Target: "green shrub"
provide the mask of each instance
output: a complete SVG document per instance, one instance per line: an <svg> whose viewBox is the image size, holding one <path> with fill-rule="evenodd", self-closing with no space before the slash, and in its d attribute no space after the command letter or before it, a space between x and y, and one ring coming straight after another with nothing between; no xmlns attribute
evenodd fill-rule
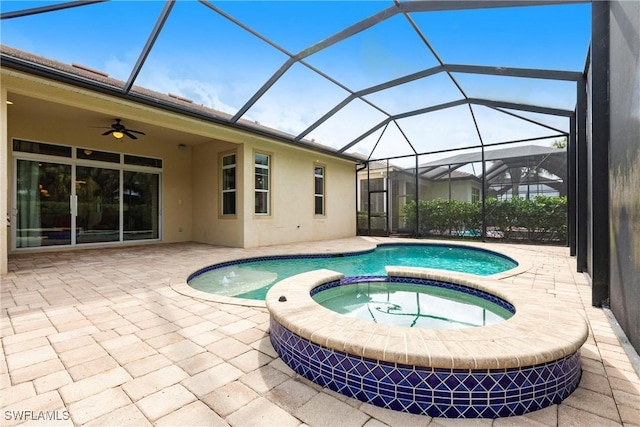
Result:
<svg viewBox="0 0 640 427"><path fill-rule="evenodd" d="M563 197L536 196L531 200L517 197L505 200L487 199L485 203L487 229L495 232L506 240L518 240L538 242L565 242L567 230L567 198ZM479 235L482 224L482 202L464 202L453 200L436 199L434 200L420 200L418 210L419 222L418 236L474 236ZM407 228L415 230L416 224L416 206L415 201L411 201L403 206L403 214L406 219Z"/></svg>
<svg viewBox="0 0 640 427"><path fill-rule="evenodd" d="M385 213L371 213L371 231L386 231L387 226L386 225L387 218ZM368 215L366 211L358 211L357 216L357 226L359 234L365 234L369 228Z"/></svg>

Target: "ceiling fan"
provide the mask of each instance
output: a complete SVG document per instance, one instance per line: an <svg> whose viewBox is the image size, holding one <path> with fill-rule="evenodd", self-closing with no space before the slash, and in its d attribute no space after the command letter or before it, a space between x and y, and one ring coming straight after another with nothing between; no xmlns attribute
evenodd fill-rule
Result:
<svg viewBox="0 0 640 427"><path fill-rule="evenodd" d="M139 138L133 134L145 135L145 133L137 130L127 129L124 125L120 123L122 119L116 118L115 123L111 124L111 129L107 131L102 134L104 136L112 134L116 139L120 139L126 136L132 139L137 139Z"/></svg>

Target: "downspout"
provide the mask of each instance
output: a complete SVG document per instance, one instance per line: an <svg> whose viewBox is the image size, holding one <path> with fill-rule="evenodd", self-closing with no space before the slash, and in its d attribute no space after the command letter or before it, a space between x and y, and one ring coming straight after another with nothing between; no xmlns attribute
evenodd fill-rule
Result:
<svg viewBox="0 0 640 427"><path fill-rule="evenodd" d="M358 202L359 180L359 172L363 170L368 166L367 162L364 163L360 165L356 164L355 186L355 190L356 201L355 205L356 221L356 233L358 236ZM359 196L362 198L362 195Z"/></svg>

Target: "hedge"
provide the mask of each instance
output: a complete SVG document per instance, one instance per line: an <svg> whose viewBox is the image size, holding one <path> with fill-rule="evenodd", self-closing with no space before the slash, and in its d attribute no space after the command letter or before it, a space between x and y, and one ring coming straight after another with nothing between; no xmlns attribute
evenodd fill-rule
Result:
<svg viewBox="0 0 640 427"><path fill-rule="evenodd" d="M507 240L542 242L565 242L567 230L567 197L536 196L530 200L518 197L505 200L486 199L486 216L488 237L497 237ZM453 200L436 199L419 201L419 226L418 235L423 236L480 236L482 223L482 202L464 202ZM415 200L403 205L403 213L406 218L408 228L415 230L416 218Z"/></svg>

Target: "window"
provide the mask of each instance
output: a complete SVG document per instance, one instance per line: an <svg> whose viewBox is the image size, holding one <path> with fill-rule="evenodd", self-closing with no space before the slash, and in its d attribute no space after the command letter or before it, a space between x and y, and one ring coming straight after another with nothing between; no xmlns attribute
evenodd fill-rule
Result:
<svg viewBox="0 0 640 427"><path fill-rule="evenodd" d="M76 155L77 159L99 161L104 162L117 163L121 163L121 157L119 153L106 152L100 151L84 148L76 148Z"/></svg>
<svg viewBox="0 0 640 427"><path fill-rule="evenodd" d="M144 157L130 155L124 154L124 163L130 165L144 166L148 167L157 168L162 168L162 160L160 159Z"/></svg>
<svg viewBox="0 0 640 427"><path fill-rule="evenodd" d="M13 142L13 149L14 151L30 153L53 156L65 157L72 158L72 148L68 146L49 144L15 139Z"/></svg>
<svg viewBox="0 0 640 427"><path fill-rule="evenodd" d="M480 189L478 188L471 188L471 202L478 202L480 199Z"/></svg>
<svg viewBox="0 0 640 427"><path fill-rule="evenodd" d="M254 211L256 215L269 215L270 211L269 200L270 161L270 155L256 153L254 158L255 158L254 166L255 172L255 182L254 186L255 190L255 206Z"/></svg>
<svg viewBox="0 0 640 427"><path fill-rule="evenodd" d="M325 169L321 166L314 166L314 175L315 189L314 193L315 201L315 215L325 215L324 196L324 190L325 192L324 181Z"/></svg>
<svg viewBox="0 0 640 427"><path fill-rule="evenodd" d="M222 156L222 215L236 215L236 155L233 154Z"/></svg>
<svg viewBox="0 0 640 427"><path fill-rule="evenodd" d="M154 239L159 239L160 181L160 175L156 173L152 173L132 171L123 171L123 239L127 241L131 240Z"/></svg>

